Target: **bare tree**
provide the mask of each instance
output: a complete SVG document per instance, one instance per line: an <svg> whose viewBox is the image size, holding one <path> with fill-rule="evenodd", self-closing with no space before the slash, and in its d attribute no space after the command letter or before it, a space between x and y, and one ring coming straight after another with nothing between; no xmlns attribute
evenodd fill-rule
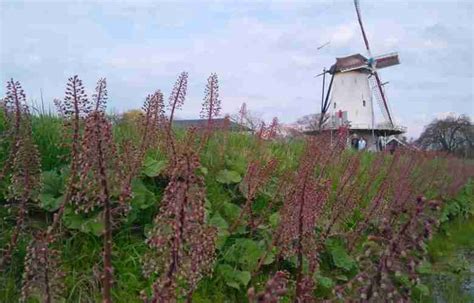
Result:
<svg viewBox="0 0 474 303"><path fill-rule="evenodd" d="M327 125L328 120L328 116L323 116L319 113L315 114L310 114L300 117L296 122L296 124L306 131L318 131L325 128Z"/></svg>
<svg viewBox="0 0 474 303"><path fill-rule="evenodd" d="M474 127L469 116L461 115L459 116L449 116L444 119L436 119L426 126L424 131L416 141L416 144L425 149L442 151L459 156L470 157L474 157Z"/></svg>
<svg viewBox="0 0 474 303"><path fill-rule="evenodd" d="M250 129L254 132L258 130L261 125L263 121L263 119L257 114L252 111L248 110L246 103L243 103L241 107L237 113L230 115L230 120L244 127L246 127Z"/></svg>

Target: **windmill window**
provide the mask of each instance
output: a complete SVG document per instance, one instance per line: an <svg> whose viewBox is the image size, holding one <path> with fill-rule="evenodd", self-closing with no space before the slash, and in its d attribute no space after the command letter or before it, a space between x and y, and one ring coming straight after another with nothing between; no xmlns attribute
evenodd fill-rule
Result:
<svg viewBox="0 0 474 303"><path fill-rule="evenodd" d="M365 108L366 104L366 101L364 99L363 101L363 105Z"/></svg>

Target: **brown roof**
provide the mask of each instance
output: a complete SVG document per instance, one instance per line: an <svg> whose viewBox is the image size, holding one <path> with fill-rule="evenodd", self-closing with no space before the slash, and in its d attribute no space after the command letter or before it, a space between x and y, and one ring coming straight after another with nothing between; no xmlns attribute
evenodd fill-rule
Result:
<svg viewBox="0 0 474 303"><path fill-rule="evenodd" d="M342 70L365 65L368 59L360 54L356 54L349 56L340 58L336 58L336 63L331 67L331 71L332 73L337 72Z"/></svg>

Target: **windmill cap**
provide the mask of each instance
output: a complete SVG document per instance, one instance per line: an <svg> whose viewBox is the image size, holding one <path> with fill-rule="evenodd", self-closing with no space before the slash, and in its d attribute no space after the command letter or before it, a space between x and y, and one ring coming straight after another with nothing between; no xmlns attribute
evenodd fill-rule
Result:
<svg viewBox="0 0 474 303"><path fill-rule="evenodd" d="M355 68L360 66L360 68L366 68L367 66L368 59L362 55L358 53L358 54L351 55L346 57L336 58L336 63L331 67L330 72L333 73L338 72L349 69Z"/></svg>

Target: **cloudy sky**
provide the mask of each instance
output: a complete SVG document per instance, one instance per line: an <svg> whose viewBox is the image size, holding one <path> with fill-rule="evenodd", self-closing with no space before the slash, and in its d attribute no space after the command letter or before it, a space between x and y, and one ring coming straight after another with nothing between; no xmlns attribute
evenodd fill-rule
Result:
<svg viewBox="0 0 474 303"><path fill-rule="evenodd" d="M198 117L206 79L213 71L219 75L223 112L234 113L243 101L266 120L276 116L287 124L304 115L319 112L321 89L320 78L314 78L322 69L334 63L334 58L365 51L352 0L302 1L127 1L26 1L0 0L0 80L4 83L12 77L21 81L29 98L38 101L42 90L45 103L52 104L52 99L63 96L66 78L77 73L91 92L98 77L107 77L109 90L109 108L119 112L141 106L145 96L158 88L168 95L177 75L184 70L190 74L188 97L180 118ZM473 43L473 24L474 6L472 1L375 1L361 0L362 15L374 55L398 50L402 64L381 70L382 79L389 82L386 88L391 106L398 122L409 127L408 136L417 136L431 119L453 112L474 116ZM320 50L316 49L329 40L330 44ZM5 93L4 84L0 89L0 95Z"/></svg>

